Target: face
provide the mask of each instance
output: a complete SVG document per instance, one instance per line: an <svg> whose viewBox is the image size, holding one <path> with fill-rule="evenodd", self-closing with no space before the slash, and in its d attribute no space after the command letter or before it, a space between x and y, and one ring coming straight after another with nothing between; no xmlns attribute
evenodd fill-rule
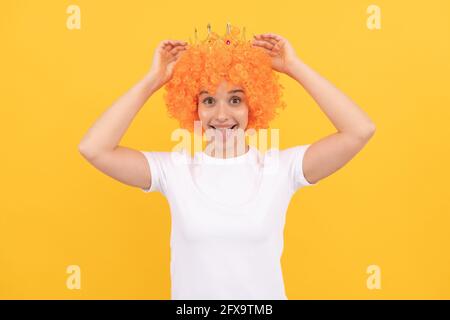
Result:
<svg viewBox="0 0 450 320"><path fill-rule="evenodd" d="M245 130L248 123L248 107L246 103L246 98L245 93L242 87L236 86L228 87L229 83L224 80L218 87L214 96L205 90L201 90L198 97L198 112L199 118L202 122L202 126L205 131L209 129L218 130L222 130L225 134L225 128L229 128L234 130L239 129Z"/></svg>

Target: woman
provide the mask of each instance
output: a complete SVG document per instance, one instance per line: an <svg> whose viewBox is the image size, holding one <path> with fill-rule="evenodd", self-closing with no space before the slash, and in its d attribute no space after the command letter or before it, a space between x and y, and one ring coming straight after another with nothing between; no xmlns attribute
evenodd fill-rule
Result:
<svg viewBox="0 0 450 320"><path fill-rule="evenodd" d="M80 152L92 165L113 178L147 192L158 191L165 195L170 205L172 220L171 243L171 259L172 299L286 299L280 261L282 253L285 216L292 195L301 187L314 185L343 166L359 152L374 134L375 125L357 105L300 59L287 39L275 34L255 35L249 47L239 47L240 43L228 51L224 44L233 46L233 36L231 42L212 37L221 47L217 50L196 51L184 41L164 40L158 46L154 54L152 67L148 74L108 109L89 130L79 145ZM338 131L309 145L300 145L279 151L271 150L265 154L244 142L244 148L239 147L235 132L251 128L265 128L268 122L276 116L276 107L280 105L280 90L273 70L290 76L305 88ZM202 133L213 132L205 151L195 153L193 159L198 161L176 162L172 152L147 152L119 146L119 142L140 109L151 95L165 84L169 93L165 97L171 115L179 120L182 127L193 130L193 120L200 120ZM193 67L193 61L202 62ZM208 72L209 78L201 77Z"/></svg>

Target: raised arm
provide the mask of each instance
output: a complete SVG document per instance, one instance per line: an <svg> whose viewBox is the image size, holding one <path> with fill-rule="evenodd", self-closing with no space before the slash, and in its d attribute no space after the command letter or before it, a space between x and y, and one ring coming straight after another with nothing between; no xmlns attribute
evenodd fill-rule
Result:
<svg viewBox="0 0 450 320"><path fill-rule="evenodd" d="M132 186L147 188L151 186L151 173L144 155L139 151L119 145L120 141L136 115L151 95L171 79L174 65L186 47L186 42L180 41L165 40L160 43L155 51L151 69L142 79L108 108L97 120L84 136L78 147L79 151L87 161L102 172L119 181Z"/></svg>
<svg viewBox="0 0 450 320"><path fill-rule="evenodd" d="M333 173L350 161L364 146L375 133L375 125L363 110L348 97L328 81L307 65L296 55L294 50L286 39L276 34L255 35L254 44L262 48L272 56L273 68L277 71L285 73L300 83L316 102L324 113L336 128L337 132L318 140L309 147L304 156L303 163L303 170L305 178L311 183L315 183Z"/></svg>
<svg viewBox="0 0 450 320"><path fill-rule="evenodd" d="M313 143L304 155L303 167L305 178L310 182L315 183L319 180L330 175L342 167L352 159L365 145L373 135L375 131L375 125L365 113L362 109L357 106L352 100L300 60L298 60L292 67L292 76L302 85L318 104L321 109L338 131Z"/></svg>

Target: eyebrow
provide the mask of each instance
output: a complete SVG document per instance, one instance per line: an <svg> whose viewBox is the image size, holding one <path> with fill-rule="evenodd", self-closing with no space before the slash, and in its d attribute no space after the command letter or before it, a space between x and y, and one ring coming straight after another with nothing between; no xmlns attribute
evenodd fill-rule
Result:
<svg viewBox="0 0 450 320"><path fill-rule="evenodd" d="M229 94L232 93L240 92L244 93L244 91L240 89L235 89L237 90L232 90L228 92ZM203 94L208 94L208 92L206 91L201 91L199 94L199 96Z"/></svg>

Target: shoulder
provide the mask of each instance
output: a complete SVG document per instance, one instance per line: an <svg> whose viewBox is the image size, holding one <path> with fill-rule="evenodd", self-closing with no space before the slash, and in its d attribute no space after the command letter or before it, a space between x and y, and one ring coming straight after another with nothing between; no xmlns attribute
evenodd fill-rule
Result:
<svg viewBox="0 0 450 320"><path fill-rule="evenodd" d="M162 167L173 167L182 166L191 163L192 158L187 152L183 151L141 151L147 159L148 161L158 165Z"/></svg>
<svg viewBox="0 0 450 320"><path fill-rule="evenodd" d="M274 161L277 160L284 164L288 164L293 161L303 158L304 155L310 144L302 144L304 145L299 145L290 147L283 149L278 149L274 148L267 151L264 156L265 159Z"/></svg>
<svg viewBox="0 0 450 320"><path fill-rule="evenodd" d="M283 149L279 152L286 158L293 157L297 156L297 155L305 153L310 144L305 144L301 145L298 145Z"/></svg>

